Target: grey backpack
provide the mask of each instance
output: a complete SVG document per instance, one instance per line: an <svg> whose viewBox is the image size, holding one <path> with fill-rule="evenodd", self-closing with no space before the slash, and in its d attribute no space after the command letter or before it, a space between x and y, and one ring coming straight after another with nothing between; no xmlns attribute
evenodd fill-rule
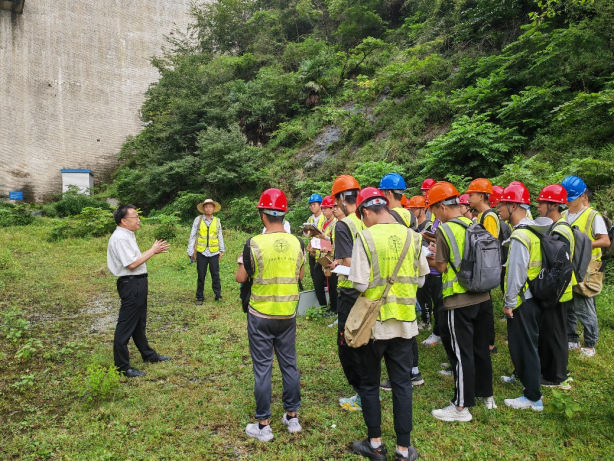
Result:
<svg viewBox="0 0 614 461"><path fill-rule="evenodd" d="M478 293L487 292L499 286L501 274L501 245L498 239L488 232L482 224L476 223L469 225L455 218L450 221L465 228L465 241L464 252L461 258L458 246L451 229L447 223L441 225L442 229L446 234L450 243L452 252L456 263L451 265L457 277L459 284L468 291Z"/></svg>
<svg viewBox="0 0 614 461"><path fill-rule="evenodd" d="M566 225L570 226L573 232L575 244L574 245L572 263L573 269L578 283L583 281L592 257L592 240L577 227L579 226L571 225L565 222L566 223L557 223L553 224L552 229L557 225Z"/></svg>

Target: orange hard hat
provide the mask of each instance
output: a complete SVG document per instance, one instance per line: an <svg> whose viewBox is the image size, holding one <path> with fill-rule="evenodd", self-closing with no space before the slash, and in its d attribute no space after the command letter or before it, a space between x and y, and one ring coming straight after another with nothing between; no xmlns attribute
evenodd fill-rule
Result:
<svg viewBox="0 0 614 461"><path fill-rule="evenodd" d="M388 205L389 202L385 195L378 189L374 187L367 187L359 192L356 202L357 207L355 212L358 217L361 218L361 212L363 208L375 205Z"/></svg>
<svg viewBox="0 0 614 461"><path fill-rule="evenodd" d="M360 190L360 186L357 180L353 177L349 175L342 175L337 177L334 182L332 188L331 194L333 197L342 192L350 190Z"/></svg>
<svg viewBox="0 0 614 461"><path fill-rule="evenodd" d="M426 201L424 197L422 196L414 196L409 200L408 204L408 208L426 208Z"/></svg>
<svg viewBox="0 0 614 461"><path fill-rule="evenodd" d="M445 201L452 198L456 198L460 195L455 186L450 183L445 181L441 181L432 186L428 193L428 197L429 207L440 202Z"/></svg>
<svg viewBox="0 0 614 461"><path fill-rule="evenodd" d="M489 203L491 208L494 208L499 202L503 194L504 188L500 186L493 186L493 191L489 196Z"/></svg>
<svg viewBox="0 0 614 461"><path fill-rule="evenodd" d="M404 208L405 207L408 205L408 200L406 196L404 195L403 194L401 200L401 204Z"/></svg>
<svg viewBox="0 0 614 461"><path fill-rule="evenodd" d="M488 179L483 178L474 179L470 184L468 188L465 192L466 194L477 193L482 193L491 194L493 191L493 187L491 183Z"/></svg>
<svg viewBox="0 0 614 461"><path fill-rule="evenodd" d="M461 204L469 206L469 196L466 192L465 194L462 194L459 198L459 204Z"/></svg>
<svg viewBox="0 0 614 461"><path fill-rule="evenodd" d="M274 210L283 213L270 213L275 216L284 214L288 211L287 208L287 200L285 194L281 190L274 188L270 188L263 192L258 203L257 208L265 210Z"/></svg>
<svg viewBox="0 0 614 461"><path fill-rule="evenodd" d="M428 178L423 181L421 188L422 191L426 191L430 190L431 187L436 184L436 181L435 180L431 178Z"/></svg>

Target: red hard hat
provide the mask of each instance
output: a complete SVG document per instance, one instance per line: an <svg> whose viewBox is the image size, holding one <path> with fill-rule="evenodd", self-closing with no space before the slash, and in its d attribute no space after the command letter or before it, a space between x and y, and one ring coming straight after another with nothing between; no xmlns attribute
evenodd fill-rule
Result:
<svg viewBox="0 0 614 461"><path fill-rule="evenodd" d="M511 182L510 182L509 186L514 185L520 185L524 187L526 187L522 182L518 181L513 181Z"/></svg>
<svg viewBox="0 0 614 461"><path fill-rule="evenodd" d="M365 206L369 205L382 204L388 205L389 201L382 192L378 189L374 187L367 187L359 192L356 202L357 207L356 210L356 215L361 218L360 210Z"/></svg>
<svg viewBox="0 0 614 461"><path fill-rule="evenodd" d="M561 204L567 204L567 191L563 186L556 184L553 185L549 185L543 188L539 195L537 199L538 202L549 202Z"/></svg>
<svg viewBox="0 0 614 461"><path fill-rule="evenodd" d="M530 204L530 194L528 190L524 185L518 184L511 184L504 190L503 195L500 202L507 202L525 204Z"/></svg>
<svg viewBox="0 0 614 461"><path fill-rule="evenodd" d="M333 197L331 196L325 196L321 204L321 208L331 208L333 207L335 203Z"/></svg>
<svg viewBox="0 0 614 461"><path fill-rule="evenodd" d="M435 180L431 178L428 178L423 181L421 188L422 191L426 191L430 190L431 187L436 184L436 181Z"/></svg>
<svg viewBox="0 0 614 461"><path fill-rule="evenodd" d="M275 188L271 188L264 191L261 196L258 203L257 208L262 209L266 209L287 212L287 200L285 194L280 190Z"/></svg>
<svg viewBox="0 0 614 461"><path fill-rule="evenodd" d="M462 194L459 198L459 204L465 205L469 206L469 195L467 194Z"/></svg>
<svg viewBox="0 0 614 461"><path fill-rule="evenodd" d="M331 196L335 197L338 193L343 192L350 190L360 190L360 186L357 180L353 177L349 175L342 175L337 177L334 182L332 188Z"/></svg>
<svg viewBox="0 0 614 461"><path fill-rule="evenodd" d="M489 203L492 209L493 208L499 203L499 202L503 194L504 188L500 186L493 186L493 190L492 194L489 195Z"/></svg>
<svg viewBox="0 0 614 461"><path fill-rule="evenodd" d="M428 195L428 203L429 207L436 204L440 202L460 195L454 185L448 182L442 181L443 182L438 182L429 190Z"/></svg>
<svg viewBox="0 0 614 461"><path fill-rule="evenodd" d="M490 194L494 191L491 182L487 179L483 178L479 178L472 181L469 186L465 193L467 194L474 193L483 193Z"/></svg>

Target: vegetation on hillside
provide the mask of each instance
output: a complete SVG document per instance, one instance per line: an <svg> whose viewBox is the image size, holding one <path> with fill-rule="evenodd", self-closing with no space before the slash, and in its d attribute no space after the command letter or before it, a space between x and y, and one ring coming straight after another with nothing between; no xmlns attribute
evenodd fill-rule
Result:
<svg viewBox="0 0 614 461"><path fill-rule="evenodd" d="M376 185L380 173L394 170L404 172L412 194L425 176L465 183L468 177L487 176L503 186L511 180L523 180L536 195L540 187L570 174L579 174L596 190L597 205L614 213L614 2L607 0L233 0L222 0L193 6L194 23L186 35L172 41L167 53L153 61L162 77L150 88L142 110L145 129L124 144L113 190L119 200L133 202L147 211L181 212L183 220L192 217L194 203L207 194L223 202L228 225L249 225L243 212L264 187L278 187L287 192L296 210L291 220L302 222L307 196L313 192L326 193L336 174L363 172L365 185Z"/></svg>

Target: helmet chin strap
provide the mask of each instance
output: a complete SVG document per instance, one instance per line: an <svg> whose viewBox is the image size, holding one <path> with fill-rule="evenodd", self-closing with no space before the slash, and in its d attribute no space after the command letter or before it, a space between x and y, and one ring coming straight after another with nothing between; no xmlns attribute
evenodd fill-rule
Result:
<svg viewBox="0 0 614 461"><path fill-rule="evenodd" d="M548 210L546 214L546 216L547 218L549 214L556 209L558 209L558 205L556 203L555 206L553 208L549 208L548 204L547 206L547 210Z"/></svg>

